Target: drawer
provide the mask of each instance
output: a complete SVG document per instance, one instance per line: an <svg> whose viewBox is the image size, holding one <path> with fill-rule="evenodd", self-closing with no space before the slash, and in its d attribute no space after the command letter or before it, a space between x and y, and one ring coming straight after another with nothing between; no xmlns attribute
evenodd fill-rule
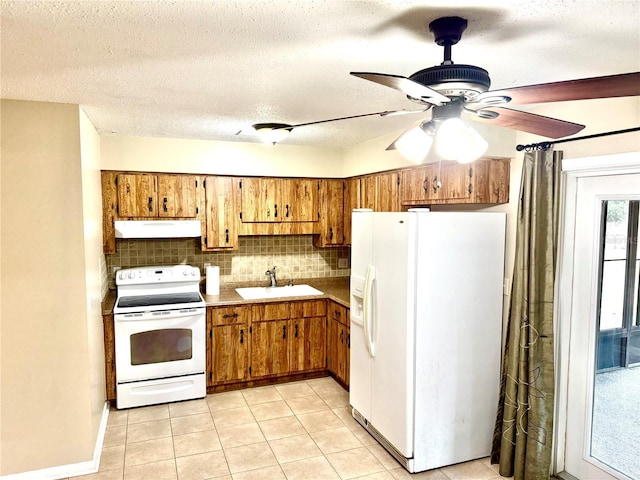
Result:
<svg viewBox="0 0 640 480"><path fill-rule="evenodd" d="M290 318L290 302L280 302L278 303L269 303L254 305L251 307L252 321L278 320Z"/></svg>
<svg viewBox="0 0 640 480"><path fill-rule="evenodd" d="M291 305L291 318L308 318L313 317L326 316L327 309L326 306L326 300L311 300L309 301L302 301L296 302Z"/></svg>
<svg viewBox="0 0 640 480"><path fill-rule="evenodd" d="M334 302L330 302L328 306L328 315L330 319L335 320L342 324L346 326L350 326L349 309L341 305Z"/></svg>
<svg viewBox="0 0 640 480"><path fill-rule="evenodd" d="M207 309L210 320L214 326L219 325L223 325L244 323L248 323L250 312L250 307L236 307L212 307Z"/></svg>

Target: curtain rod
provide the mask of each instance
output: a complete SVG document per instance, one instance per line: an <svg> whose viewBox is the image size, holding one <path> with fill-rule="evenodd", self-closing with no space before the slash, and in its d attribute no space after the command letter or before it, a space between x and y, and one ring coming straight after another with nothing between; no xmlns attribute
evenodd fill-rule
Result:
<svg viewBox="0 0 640 480"><path fill-rule="evenodd" d="M521 151L525 150L528 152L538 150L547 151L555 144L601 137L632 132L636 131L640 131L640 126L632 128L595 134L586 136L547 142L542 142L525 145L519 144L516 148L517 151Z"/></svg>

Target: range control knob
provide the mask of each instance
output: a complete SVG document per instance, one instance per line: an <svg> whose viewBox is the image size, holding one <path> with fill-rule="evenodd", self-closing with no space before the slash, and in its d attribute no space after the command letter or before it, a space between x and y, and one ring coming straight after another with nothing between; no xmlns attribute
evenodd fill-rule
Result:
<svg viewBox="0 0 640 480"><path fill-rule="evenodd" d="M124 272L120 272L118 276L119 276L119 280L120 278L121 280L126 278L126 273Z"/></svg>
<svg viewBox="0 0 640 480"><path fill-rule="evenodd" d="M196 268L192 268L191 270L191 274L192 276L196 276L197 273Z"/></svg>
<svg viewBox="0 0 640 480"><path fill-rule="evenodd" d="M130 273L129 271L128 278L133 279L135 275L133 271L131 271Z"/></svg>

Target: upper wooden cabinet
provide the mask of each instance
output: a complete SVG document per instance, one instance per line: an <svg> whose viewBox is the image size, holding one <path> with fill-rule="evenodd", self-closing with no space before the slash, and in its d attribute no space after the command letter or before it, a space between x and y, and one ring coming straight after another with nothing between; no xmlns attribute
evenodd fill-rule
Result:
<svg viewBox="0 0 640 480"><path fill-rule="evenodd" d="M120 174L116 175L117 203L117 212L119 217L124 218L151 217L181 218L191 218L197 216L196 185L196 177L191 175L165 175L139 174Z"/></svg>
<svg viewBox="0 0 640 480"><path fill-rule="evenodd" d="M241 182L241 221L246 223L255 222L310 222L317 221L317 198L318 184L317 180L303 179L257 178L243 178Z"/></svg>
<svg viewBox="0 0 640 480"><path fill-rule="evenodd" d="M204 234L202 244L202 250L238 250L238 228L239 220L238 193L239 179L232 177L210 176L204 179L205 195L205 217L203 221Z"/></svg>
<svg viewBox="0 0 640 480"><path fill-rule="evenodd" d="M360 178L356 178L345 179L345 187L343 193L343 222L344 244L347 245L351 245L351 231L352 211L357 208L361 208L361 197Z"/></svg>
<svg viewBox="0 0 640 480"><path fill-rule="evenodd" d="M480 159L470 164L460 164L452 162L422 166L402 171L402 176L400 194L402 204L406 206L421 205L483 203L492 204L507 203L509 196L509 161L491 160Z"/></svg>
<svg viewBox="0 0 640 480"><path fill-rule="evenodd" d="M400 194L401 174L398 170L391 172L369 175L361 177L360 185L361 193L360 208L369 208L375 211L385 211L390 212L402 210Z"/></svg>
<svg viewBox="0 0 640 480"><path fill-rule="evenodd" d="M329 179L320 181L319 218L317 233L314 243L317 247L340 246L345 244L344 227L344 191L346 187L344 180L335 180Z"/></svg>

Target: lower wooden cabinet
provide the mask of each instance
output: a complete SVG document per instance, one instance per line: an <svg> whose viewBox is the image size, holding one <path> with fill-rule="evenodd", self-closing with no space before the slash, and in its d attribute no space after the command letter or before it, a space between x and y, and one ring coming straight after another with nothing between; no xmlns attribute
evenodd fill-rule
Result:
<svg viewBox="0 0 640 480"><path fill-rule="evenodd" d="M251 354L251 378L277 375L281 375L289 373L289 361L288 332L289 320L272 320L270 321L262 321L252 322L251 341L252 341Z"/></svg>
<svg viewBox="0 0 640 480"><path fill-rule="evenodd" d="M319 301L297 302L291 306L290 351L290 373L325 369L327 361L326 345L327 341L326 327L327 323L326 314L326 300Z"/></svg>
<svg viewBox="0 0 640 480"><path fill-rule="evenodd" d="M344 386L348 385L349 363L349 342L348 309L330 300L323 299L282 302L272 302L249 305L207 308L207 325L209 338L207 348L207 387L214 387L297 374L325 372L329 369Z"/></svg>
<svg viewBox="0 0 640 480"><path fill-rule="evenodd" d="M329 327L328 338L328 370L347 388L349 384L350 356L350 332L349 309L329 299L327 308L328 312L327 317Z"/></svg>
<svg viewBox="0 0 640 480"><path fill-rule="evenodd" d="M207 325L209 333L209 339L207 353L208 386L245 381L249 378L248 362L249 347L248 349L249 333L250 308L245 306L237 307L211 307L207 309Z"/></svg>

